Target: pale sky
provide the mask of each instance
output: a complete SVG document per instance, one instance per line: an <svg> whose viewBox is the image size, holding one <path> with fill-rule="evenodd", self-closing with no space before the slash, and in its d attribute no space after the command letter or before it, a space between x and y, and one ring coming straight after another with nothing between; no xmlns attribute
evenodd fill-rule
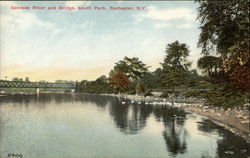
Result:
<svg viewBox="0 0 250 158"><path fill-rule="evenodd" d="M6 75L8 80L17 77L29 77L31 81L37 81L42 80L53 81L61 79L66 80L93 80L102 75L108 75L109 71L113 68L115 63L126 56L131 57L137 57L150 67L151 72L159 67L164 58L166 45L177 40L182 43L187 43L190 50L190 60L193 61L193 68L195 68L197 60L200 56L201 50L197 48L197 44L200 32L198 20L196 22L198 4L190 1L177 2L171 1L156 2L152 1L133 1L117 2L113 1L103 2L99 1L93 2L82 1L72 2L37 2L33 1L27 2L5 2L1 1L0 20L1 29L0 50L0 78L3 79ZM73 11L63 10L28 10L13 10L10 6L43 6L47 7L52 6L87 6L91 6L92 10L77 10ZM94 6L101 7L119 6L124 7L146 7L145 10L122 11L106 10L94 10Z"/></svg>

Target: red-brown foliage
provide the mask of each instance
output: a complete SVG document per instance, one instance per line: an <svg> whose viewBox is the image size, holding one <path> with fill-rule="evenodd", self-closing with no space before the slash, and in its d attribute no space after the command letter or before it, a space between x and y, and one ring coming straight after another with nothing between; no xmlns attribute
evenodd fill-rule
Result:
<svg viewBox="0 0 250 158"><path fill-rule="evenodd" d="M114 72L111 77L111 81L113 84L114 85L120 90L125 90L130 86L130 82L128 78L123 72L119 71L115 72Z"/></svg>
<svg viewBox="0 0 250 158"><path fill-rule="evenodd" d="M233 85L234 86L241 89L245 91L250 91L250 71L248 66L237 66L229 75L229 79L230 79Z"/></svg>

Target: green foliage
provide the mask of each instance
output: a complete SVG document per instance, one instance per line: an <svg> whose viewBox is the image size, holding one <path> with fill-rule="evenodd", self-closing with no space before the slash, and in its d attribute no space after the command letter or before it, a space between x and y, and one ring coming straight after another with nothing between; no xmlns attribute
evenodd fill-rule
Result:
<svg viewBox="0 0 250 158"><path fill-rule="evenodd" d="M132 57L134 58L130 58L126 56L125 55L124 59L117 62L114 68L114 71L120 71L124 73L129 79L138 80L138 79L143 77L144 74L148 71L148 67L143 62L138 59L140 58Z"/></svg>
<svg viewBox="0 0 250 158"><path fill-rule="evenodd" d="M145 98L147 96L152 96L152 89L146 89L144 94Z"/></svg>
<svg viewBox="0 0 250 158"><path fill-rule="evenodd" d="M75 81L62 80L56 80L55 83L75 83Z"/></svg>
<svg viewBox="0 0 250 158"><path fill-rule="evenodd" d="M26 77L24 82L30 82L29 78L27 77Z"/></svg>
<svg viewBox="0 0 250 158"><path fill-rule="evenodd" d="M200 58L197 63L198 68L202 69L204 74L208 75L210 77L216 76L219 70L219 69L221 66L219 57L211 56L204 56Z"/></svg>
<svg viewBox="0 0 250 158"><path fill-rule="evenodd" d="M202 48L202 54L209 55L216 47L216 52L221 60L216 62L215 57L207 56L204 57L199 60L198 65L201 68L210 76L210 80L215 84L213 89L204 95L208 104L216 106L227 107L239 106L247 102L249 96L248 90L250 91L249 85L250 71L249 73L250 59L249 51L250 43L249 32L250 34L249 21L249 1L244 0L232 1L216 1L210 0L206 1L198 0L199 5L198 11L199 13L198 18L201 24L201 31L198 46ZM221 70L217 73L218 65Z"/></svg>
<svg viewBox="0 0 250 158"><path fill-rule="evenodd" d="M136 90L136 94L141 94L142 92L142 88L140 84L141 83L137 83L135 88Z"/></svg>
<svg viewBox="0 0 250 158"><path fill-rule="evenodd" d="M146 89L161 89L162 87L162 74L163 76L162 70L163 69L159 68L157 69L153 72L149 72L145 73L145 74L139 81L139 82L145 90Z"/></svg>
<svg viewBox="0 0 250 158"><path fill-rule="evenodd" d="M220 55L222 68L221 71L223 71L225 77L227 77L224 82L229 82L236 87L244 91L250 91L249 85L250 73L249 69L250 65L250 55L249 51L250 45L250 40L249 36L250 32L249 9L249 1L244 0L232 1L212 1L214 0L203 1L199 0L200 7L198 9L199 13L198 18L201 24L201 31L198 46L202 47L202 52L205 54L210 54L213 47L217 48L216 49L216 53Z"/></svg>
<svg viewBox="0 0 250 158"><path fill-rule="evenodd" d="M44 80L40 80L40 81L37 82L39 83L44 83L48 82Z"/></svg>
<svg viewBox="0 0 250 158"><path fill-rule="evenodd" d="M204 96L206 99L206 104L212 105L215 106L227 108L231 107L240 106L246 103L249 103L250 94L246 92L243 92L237 89L234 89L230 87L227 85L225 87L225 85L222 87L216 88L212 90L207 92Z"/></svg>
<svg viewBox="0 0 250 158"><path fill-rule="evenodd" d="M78 87L78 91L84 93L100 93L98 94L105 93L117 93L119 92L115 90L111 84L110 86L108 79L104 76L102 76L98 78L94 81L88 81L84 80L79 83Z"/></svg>
<svg viewBox="0 0 250 158"><path fill-rule="evenodd" d="M184 96L188 98L189 97L193 97L201 99L205 97L205 96L209 90L198 90L200 91L196 90L188 90L184 92L183 95Z"/></svg>
<svg viewBox="0 0 250 158"><path fill-rule="evenodd" d="M16 77L12 79L12 81L21 82L23 82L23 79L22 78L18 78Z"/></svg>
<svg viewBox="0 0 250 158"><path fill-rule="evenodd" d="M189 56L189 52L188 48L186 44L178 43L180 42L176 41L172 43L167 45L166 50L166 56L164 60L164 63L162 63L163 69L163 85L164 83L165 87L169 87L172 86L172 90L174 91L174 86L177 85L183 84L185 83L186 73L191 64L191 63L187 61L187 57Z"/></svg>
<svg viewBox="0 0 250 158"><path fill-rule="evenodd" d="M198 9L199 14L198 18L201 24L201 31L200 38L198 44L202 49L203 53L209 54L211 49L215 46L218 53L223 54L229 54L229 48L233 46L237 43L249 38L249 6L247 0L229 1L218 1L210 0L206 1L198 0L197 1L200 5Z"/></svg>
<svg viewBox="0 0 250 158"><path fill-rule="evenodd" d="M199 82L203 80L203 77L198 74L196 70L189 70L191 71L186 71L186 78L183 85L186 85L186 87L195 87L197 88Z"/></svg>

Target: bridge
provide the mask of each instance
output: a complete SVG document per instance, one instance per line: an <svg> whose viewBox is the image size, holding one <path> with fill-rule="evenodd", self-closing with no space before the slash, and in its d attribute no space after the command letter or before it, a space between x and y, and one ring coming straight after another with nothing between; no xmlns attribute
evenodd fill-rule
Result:
<svg viewBox="0 0 250 158"><path fill-rule="evenodd" d="M48 89L46 88L57 89L66 89L75 90L76 88L76 84L74 83L58 83L42 82L28 82L12 81L0 80L0 88L36 88L38 93L39 93L39 88L44 88Z"/></svg>

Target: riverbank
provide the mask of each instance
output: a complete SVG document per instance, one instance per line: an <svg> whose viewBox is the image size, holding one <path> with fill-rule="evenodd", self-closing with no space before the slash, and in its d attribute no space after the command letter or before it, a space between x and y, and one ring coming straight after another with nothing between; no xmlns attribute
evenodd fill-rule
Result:
<svg viewBox="0 0 250 158"><path fill-rule="evenodd" d="M250 128L249 111L248 109L250 105L246 104L242 107L234 108L230 108L226 110L222 108L205 106L197 104L198 105L190 106L184 106L180 107L187 111L196 113L207 117L212 121L217 124L221 126L235 134L241 137L245 140L250 143Z"/></svg>
<svg viewBox="0 0 250 158"><path fill-rule="evenodd" d="M106 95L120 97L131 100L134 102L138 101L141 102L141 101L154 106L172 106L184 109L185 111L190 112L196 113L200 115L205 116L213 122L221 126L235 134L241 137L249 143L250 143L250 120L249 116L250 116L249 110L250 104L245 104L244 106L232 108L229 108L226 110L222 108L210 106L205 106L204 104L204 100L191 97L192 98L163 98L151 96L146 97L142 96L130 95L123 95L107 94L103 94ZM167 105L163 103L168 103L171 102L175 104L171 105Z"/></svg>

